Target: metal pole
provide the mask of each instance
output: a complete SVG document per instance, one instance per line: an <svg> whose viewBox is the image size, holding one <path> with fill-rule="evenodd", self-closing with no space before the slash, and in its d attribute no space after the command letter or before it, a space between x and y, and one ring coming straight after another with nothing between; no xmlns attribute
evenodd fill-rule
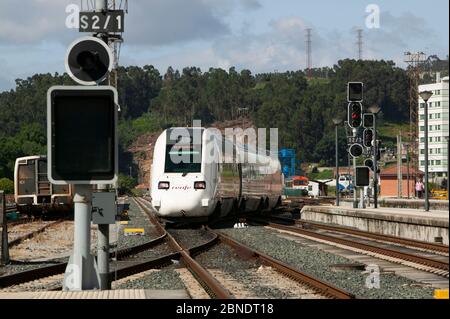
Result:
<svg viewBox="0 0 450 319"><path fill-rule="evenodd" d="M99 224L98 227L98 234L97 257L98 269L100 280L100 290L111 290L111 284L109 266L109 252L110 248L109 243L109 224Z"/></svg>
<svg viewBox="0 0 450 319"><path fill-rule="evenodd" d="M429 212L429 204L428 183L428 177L429 179L428 172L428 101L425 101L424 112L425 120L424 118L425 132L425 143L424 147L425 157L425 185L425 211Z"/></svg>
<svg viewBox="0 0 450 319"><path fill-rule="evenodd" d="M99 289L99 279L96 267L95 260L90 251L91 245L91 221L92 199L92 185L75 185L74 189L74 213L75 217L74 244L73 252L66 269L64 280L64 290L73 291Z"/></svg>
<svg viewBox="0 0 450 319"><path fill-rule="evenodd" d="M450 199L449 192L450 194L450 186L449 188L450 182L450 175L449 177L450 172L449 168L450 162L450 136L448 136L447 139L447 200Z"/></svg>
<svg viewBox="0 0 450 319"><path fill-rule="evenodd" d="M374 199L374 208L377 209L378 207L378 176L377 172L378 168L377 158L378 150L378 139L376 121L377 123L377 114L374 114L374 144L373 151L374 149L373 160L373 164L374 168L373 175L373 189L374 195L373 193Z"/></svg>
<svg viewBox="0 0 450 319"><path fill-rule="evenodd" d="M5 265L10 263L9 253L8 232L7 226L6 211L6 204L5 200L4 191L0 191L0 221L2 228L1 239L1 250L0 263L1 265Z"/></svg>
<svg viewBox="0 0 450 319"><path fill-rule="evenodd" d="M410 169L409 164L410 166L409 155L409 144L406 144L407 154L406 153L407 163L407 198L410 199Z"/></svg>
<svg viewBox="0 0 450 319"><path fill-rule="evenodd" d="M107 10L107 2L109 1L105 0L95 0L95 11L96 11L99 12L97 11Z"/></svg>
<svg viewBox="0 0 450 319"><path fill-rule="evenodd" d="M353 208L358 208L357 188L355 185L356 171L356 158L353 158L353 190L354 192L353 197L354 199L353 204ZM357 129L353 129L353 136L357 136Z"/></svg>
<svg viewBox="0 0 450 319"><path fill-rule="evenodd" d="M336 206L340 206L340 200L339 195L340 197L339 186L339 161L338 142L338 125L335 125L335 131L336 135L335 140L335 144L336 168L336 175L335 173L336 181Z"/></svg>
<svg viewBox="0 0 450 319"><path fill-rule="evenodd" d="M109 234L109 224L99 224L97 232L97 260L98 270L100 281L100 290L111 290L111 285L109 263L109 253L110 249ZM107 191L108 187L105 185L98 184L96 188L100 191Z"/></svg>

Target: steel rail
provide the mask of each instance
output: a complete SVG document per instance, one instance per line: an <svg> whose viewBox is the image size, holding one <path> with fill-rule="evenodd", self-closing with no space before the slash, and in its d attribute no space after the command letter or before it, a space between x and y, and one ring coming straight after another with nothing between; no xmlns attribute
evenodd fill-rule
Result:
<svg viewBox="0 0 450 319"><path fill-rule="evenodd" d="M332 298L341 299L354 299L355 295L326 282L311 276L305 273L267 255L251 248L241 243L222 233L209 229L211 231L218 235L220 241L236 250L239 255L246 257L251 257L259 259L262 263L275 269L284 275L300 283L305 284L324 295Z"/></svg>
<svg viewBox="0 0 450 319"><path fill-rule="evenodd" d="M449 271L449 263L434 259L390 249L350 240L320 233L303 229L293 226L287 226L269 222L267 225L272 228L293 232L298 234L331 242L379 254L390 257L392 257L406 261L412 262L418 264L427 266L442 270ZM264 224L267 222L253 218L253 220Z"/></svg>
<svg viewBox="0 0 450 319"><path fill-rule="evenodd" d="M197 252L202 249L207 245L209 247L213 245L218 239L213 239L207 243L190 249L186 249L179 244L163 227L153 215L148 207L147 207L138 199L134 198L135 202L141 207L161 234L166 233L166 237L170 246L181 255L181 259L199 280L204 283L205 288L215 296L220 299L227 299L234 298L233 294L228 291L221 283L196 261L191 256L192 252Z"/></svg>
<svg viewBox="0 0 450 319"><path fill-rule="evenodd" d="M63 262L48 266L41 267L4 276L0 276L0 288L4 288L15 285L21 284L32 281L59 274L64 273L67 266L67 262ZM157 245L161 244L164 240L165 236L161 236L149 242L131 247L123 248L117 252L117 258L123 258L134 255L138 253L149 249ZM111 252L110 255L111 257L115 256L115 252ZM141 267L145 267L145 262L144 265Z"/></svg>
<svg viewBox="0 0 450 319"><path fill-rule="evenodd" d="M444 244L431 243L410 239L396 237L394 236L364 231L340 226L330 225L307 221L297 220L276 216L271 216L272 219L283 221L304 226L311 226L315 228L353 235L369 238L377 240L399 244L417 248L425 249L438 252L445 253L449 254L449 246L443 245Z"/></svg>

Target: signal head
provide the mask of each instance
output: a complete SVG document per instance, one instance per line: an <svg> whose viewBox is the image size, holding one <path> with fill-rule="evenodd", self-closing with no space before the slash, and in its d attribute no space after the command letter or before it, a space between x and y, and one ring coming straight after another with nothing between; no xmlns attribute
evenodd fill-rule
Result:
<svg viewBox="0 0 450 319"><path fill-rule="evenodd" d="M111 50L106 43L98 38L89 36L80 38L75 41L70 45L66 54L65 62L66 70L69 75L73 80L82 85L95 85L104 81L111 70L113 66L113 58Z"/></svg>
<svg viewBox="0 0 450 319"><path fill-rule="evenodd" d="M349 82L348 85L348 102L362 102L363 100L363 86L364 86L362 82Z"/></svg>
<svg viewBox="0 0 450 319"><path fill-rule="evenodd" d="M363 153L363 149L362 145L358 144L352 144L349 149L349 153L352 157L356 158L360 157Z"/></svg>
<svg viewBox="0 0 450 319"><path fill-rule="evenodd" d="M374 133L372 129L365 129L363 135L363 143L365 147L372 147L373 137L374 139Z"/></svg>
<svg viewBox="0 0 450 319"><path fill-rule="evenodd" d="M350 127L353 128L357 128L361 126L362 124L362 104L358 102L351 102L353 103L349 103L348 110L348 122Z"/></svg>

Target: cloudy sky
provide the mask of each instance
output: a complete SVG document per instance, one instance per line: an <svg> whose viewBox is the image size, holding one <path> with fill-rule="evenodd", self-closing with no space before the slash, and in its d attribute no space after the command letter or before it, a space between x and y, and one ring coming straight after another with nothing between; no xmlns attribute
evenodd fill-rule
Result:
<svg viewBox="0 0 450 319"><path fill-rule="evenodd" d="M228 68L235 65L237 69L249 68L253 73L304 69L306 64L305 51L305 28L313 28L313 66L332 66L339 58L357 58L356 29L364 29L364 59L392 59L402 67L403 51L422 51L445 58L448 54L449 24L449 0L348 0L344 1L326 0L129 0L129 13L125 19L125 41L121 50L120 65L139 65L152 64L164 73L169 65L180 69L186 66L198 66L205 70L211 67ZM35 73L52 72L64 72L64 57L67 46L80 35L76 30L66 28L66 7L70 4L81 4L81 0L0 0L0 91L13 88L15 78L25 78ZM379 28L368 28L366 21L370 14L365 11L371 3L377 5L380 11ZM83 0L84 6L91 0Z"/></svg>

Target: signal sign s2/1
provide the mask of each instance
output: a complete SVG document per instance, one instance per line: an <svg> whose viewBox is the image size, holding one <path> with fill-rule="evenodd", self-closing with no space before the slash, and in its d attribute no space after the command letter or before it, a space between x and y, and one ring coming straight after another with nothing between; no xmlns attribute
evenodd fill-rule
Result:
<svg viewBox="0 0 450 319"><path fill-rule="evenodd" d="M79 17L79 32L104 33L120 33L124 32L124 10L112 10L114 11L100 12L80 12Z"/></svg>

